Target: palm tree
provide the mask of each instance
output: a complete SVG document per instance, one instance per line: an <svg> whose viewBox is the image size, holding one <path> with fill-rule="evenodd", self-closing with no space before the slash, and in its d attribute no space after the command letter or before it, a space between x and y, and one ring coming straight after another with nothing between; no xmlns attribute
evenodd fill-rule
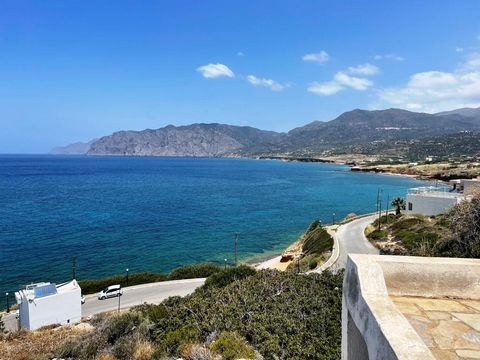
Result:
<svg viewBox="0 0 480 360"><path fill-rule="evenodd" d="M391 205L396 207L396 215L398 215L402 212L400 211L403 210L406 208L406 204L405 199L398 197L394 199L393 198Z"/></svg>

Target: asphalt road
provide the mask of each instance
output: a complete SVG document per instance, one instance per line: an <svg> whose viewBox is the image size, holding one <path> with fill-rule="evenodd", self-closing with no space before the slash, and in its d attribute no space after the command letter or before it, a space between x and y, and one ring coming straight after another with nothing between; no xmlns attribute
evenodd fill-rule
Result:
<svg viewBox="0 0 480 360"><path fill-rule="evenodd" d="M379 250L372 245L365 236L364 233L366 227L376 219L377 215L370 215L350 222L340 226L337 230L336 234L339 244L340 251L338 259L332 268L336 269L345 268L348 254L378 254Z"/></svg>
<svg viewBox="0 0 480 360"><path fill-rule="evenodd" d="M206 278L190 279L169 281L126 287L122 289L123 294L120 298L120 308L125 309L145 303L157 304L172 296L184 296L194 292L194 290L204 284ZM86 295L85 303L82 306L82 317L85 318L100 313L118 309L119 301L119 297L102 300L98 300L97 294ZM18 322L15 317L15 312L2 316L6 329L13 331L17 330Z"/></svg>
<svg viewBox="0 0 480 360"><path fill-rule="evenodd" d="M205 281L204 277L200 279L190 279L169 281L147 284L122 288L123 294L120 298L120 308L124 309L145 303L157 304L172 296L184 296L193 292L196 288L201 286ZM102 300L98 300L97 294L86 295L85 303L82 306L82 317L87 317L95 314L118 309L119 297Z"/></svg>

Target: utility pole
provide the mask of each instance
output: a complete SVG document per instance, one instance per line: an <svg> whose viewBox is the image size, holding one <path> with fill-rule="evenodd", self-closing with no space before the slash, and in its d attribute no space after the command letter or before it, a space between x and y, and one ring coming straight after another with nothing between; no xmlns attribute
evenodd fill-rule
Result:
<svg viewBox="0 0 480 360"><path fill-rule="evenodd" d="M239 233L235 233L234 250L234 260L235 268L237 265L237 259L238 261L237 253L238 241Z"/></svg>
<svg viewBox="0 0 480 360"><path fill-rule="evenodd" d="M387 197L386 212L386 223L388 224L389 207L390 206L389 199L389 193L387 193Z"/></svg>
<svg viewBox="0 0 480 360"><path fill-rule="evenodd" d="M378 229L380 232L381 228L381 220L382 208L381 199L379 200L379 204L378 221Z"/></svg>
<svg viewBox="0 0 480 360"><path fill-rule="evenodd" d="M122 290L120 286L118 297L118 313L120 313L120 299L122 295Z"/></svg>
<svg viewBox="0 0 480 360"><path fill-rule="evenodd" d="M378 214L379 208L379 202L380 194L380 190L378 187L377 192L376 207L376 211Z"/></svg>
<svg viewBox="0 0 480 360"><path fill-rule="evenodd" d="M72 279L76 279L76 262L77 258L75 255L72 259Z"/></svg>

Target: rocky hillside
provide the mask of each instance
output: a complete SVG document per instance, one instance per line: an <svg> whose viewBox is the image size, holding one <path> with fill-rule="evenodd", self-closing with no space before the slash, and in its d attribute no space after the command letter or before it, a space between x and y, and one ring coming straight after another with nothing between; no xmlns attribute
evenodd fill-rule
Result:
<svg viewBox="0 0 480 360"><path fill-rule="evenodd" d="M218 124L196 124L178 127L171 125L160 129L137 131L120 131L93 142L83 153L94 155L208 156L263 155L273 156L286 154L307 156L322 155L323 152L348 148L352 146L382 141L388 144L400 140L405 141L468 131L480 131L480 109L461 109L435 114L417 113L399 109L392 109L372 111L355 109L327 122L316 121L292 130L286 134L246 127ZM82 147L76 144L61 149L75 148L77 153L82 151ZM56 148L55 153L65 153Z"/></svg>
<svg viewBox="0 0 480 360"><path fill-rule="evenodd" d="M284 136L278 133L256 129L251 127L244 127L216 124L194 124L192 125L175 127L171 125L156 130L130 131L121 131L100 139L93 144L88 153L94 155L142 155L165 156L216 156L236 154L258 151L276 151L277 145Z"/></svg>

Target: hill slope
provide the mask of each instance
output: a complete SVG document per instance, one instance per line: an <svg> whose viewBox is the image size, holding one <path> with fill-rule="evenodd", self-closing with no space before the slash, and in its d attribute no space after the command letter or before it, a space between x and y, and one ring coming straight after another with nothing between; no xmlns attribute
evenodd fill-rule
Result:
<svg viewBox="0 0 480 360"><path fill-rule="evenodd" d="M320 155L327 150L347 149L352 146L375 143L381 141L388 144L398 142L470 131L480 131L480 109L461 109L435 114L417 113L399 109L393 109L370 111L357 109L342 114L333 120L326 122L317 121L292 130L286 134L261 130L252 127L217 124L195 124L178 127L171 125L159 129L138 131L120 131L104 137L90 144L73 144L67 147L54 149L51 153L87 153L93 155L181 156L226 156L259 155L277 155L290 154L306 156Z"/></svg>
<svg viewBox="0 0 480 360"><path fill-rule="evenodd" d="M392 109L373 111L356 109L342 114L334 120L327 122L321 122L317 121L292 130L288 133L290 144L286 144L286 149L298 150L302 148L309 150L319 150L344 145L360 144L380 140L410 139L436 135L453 133L468 130L475 130L480 129L480 121L477 125L471 119L461 115L453 114L439 116L423 113L417 113L399 109Z"/></svg>
<svg viewBox="0 0 480 360"><path fill-rule="evenodd" d="M255 151L276 151L276 146L285 135L269 131L265 131L249 127L243 127L219 124L194 124L192 125L175 127L171 125L156 130L130 131L121 131L100 139L93 144L88 153L98 155L143 155L166 156L216 156L236 154Z"/></svg>

